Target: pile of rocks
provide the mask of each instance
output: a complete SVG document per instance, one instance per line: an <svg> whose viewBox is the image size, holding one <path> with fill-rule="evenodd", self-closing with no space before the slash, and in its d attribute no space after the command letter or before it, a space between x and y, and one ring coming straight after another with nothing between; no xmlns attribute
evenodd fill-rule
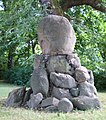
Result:
<svg viewBox="0 0 106 120"><path fill-rule="evenodd" d="M95 87L94 84L94 79L92 71L88 69L81 65L79 57L75 54L73 53L76 39L75 38L74 30L69 22L66 18L54 15L50 16L44 18L39 25L38 36L39 34L39 40L43 53L43 54L35 56L34 66L34 70L31 79L31 88L27 90L24 87L13 91L10 93L6 101L6 106L12 106L14 107L23 106L27 107L31 109L43 110L53 112L53 111L70 112L74 109L76 108L81 110L85 110L93 108L100 108L100 102L97 96L97 92Z"/></svg>

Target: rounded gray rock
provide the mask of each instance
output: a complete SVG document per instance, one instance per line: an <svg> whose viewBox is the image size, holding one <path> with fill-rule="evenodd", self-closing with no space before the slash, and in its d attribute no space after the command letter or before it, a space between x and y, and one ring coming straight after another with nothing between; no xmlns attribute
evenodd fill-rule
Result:
<svg viewBox="0 0 106 120"><path fill-rule="evenodd" d="M81 66L80 60L78 56L76 55L78 54L69 54L71 55L67 55L67 58L68 62L72 67L73 68L77 68Z"/></svg>
<svg viewBox="0 0 106 120"><path fill-rule="evenodd" d="M40 45L42 49L43 54L48 54L52 55L57 54L71 54L73 52L75 45L76 39L74 31L72 26L68 20L68 19L62 16L53 15L49 15L45 17L44 17L42 21L39 23L38 28L38 38L40 39L38 39L40 43Z"/></svg>
<svg viewBox="0 0 106 120"><path fill-rule="evenodd" d="M53 86L52 96L58 98L59 100L63 98L66 98L71 99L72 97L70 93L69 94L69 89L65 89L54 87Z"/></svg>
<svg viewBox="0 0 106 120"><path fill-rule="evenodd" d="M27 106L32 109L37 109L37 108L39 104L42 100L43 99L43 95L40 93L39 93L35 95L33 94L31 94L31 98L30 99L27 103Z"/></svg>
<svg viewBox="0 0 106 120"><path fill-rule="evenodd" d="M61 112L68 113L66 112L71 112L73 109L73 105L71 101L68 101L70 100L66 98L62 98L58 104L58 110Z"/></svg>
<svg viewBox="0 0 106 120"><path fill-rule="evenodd" d="M19 88L15 89L9 93L8 98L6 100L5 104L8 108L8 106L11 107L20 107L21 106L25 95L26 89L25 87L21 87L23 88Z"/></svg>
<svg viewBox="0 0 106 120"><path fill-rule="evenodd" d="M78 96L80 97L76 97L72 99L72 102L75 107L80 110L84 110L93 109L99 109L101 106L101 104L97 97L92 97L82 96Z"/></svg>
<svg viewBox="0 0 106 120"><path fill-rule="evenodd" d="M83 96L94 97L97 95L97 91L95 86L94 85L89 83L86 81L84 82L83 82L78 85L79 91L80 91L79 96Z"/></svg>
<svg viewBox="0 0 106 120"><path fill-rule="evenodd" d="M79 93L80 92L78 88L74 87L76 88L72 88L71 87L70 92L73 97L78 97Z"/></svg>
<svg viewBox="0 0 106 120"><path fill-rule="evenodd" d="M50 78L50 79L56 87L65 88L69 88L69 89L73 87L76 87L76 83L74 78L71 76L67 74L58 73L52 72L51 71Z"/></svg>
<svg viewBox="0 0 106 120"><path fill-rule="evenodd" d="M49 56L49 58L47 62L47 66L46 64L47 68L47 69L49 73L54 72L63 73L67 73L71 75L73 74L73 71L70 69L72 69L68 62L67 63L66 55L55 55L53 56Z"/></svg>
<svg viewBox="0 0 106 120"><path fill-rule="evenodd" d="M59 100L57 98L53 97L47 97L49 98L44 99L41 104L41 108L42 107L55 106L57 106L59 102Z"/></svg>
<svg viewBox="0 0 106 120"><path fill-rule="evenodd" d="M90 79L90 76L86 67L83 66L79 66L81 67L75 69L75 77L78 82L78 83L86 81Z"/></svg>

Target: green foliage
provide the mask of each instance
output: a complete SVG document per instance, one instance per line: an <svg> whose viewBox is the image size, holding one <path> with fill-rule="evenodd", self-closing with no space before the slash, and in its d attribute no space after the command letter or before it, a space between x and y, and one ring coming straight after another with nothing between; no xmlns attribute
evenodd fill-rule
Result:
<svg viewBox="0 0 106 120"><path fill-rule="evenodd" d="M97 11L92 10L92 8L87 6L78 7L75 7L70 10L69 10L67 14L71 16L69 17L73 17L73 20L71 21L75 30L77 39L76 47L76 51L78 54L81 60L81 64L85 66L89 69L93 70L93 71L95 78L95 82L98 89L105 89L106 87L106 66L104 69L103 65L104 66L106 62L106 14L102 13L101 13Z"/></svg>
<svg viewBox="0 0 106 120"><path fill-rule="evenodd" d="M11 62L11 66L12 70L24 65L25 66L29 65L28 64L32 67L33 57L34 59L34 54L40 54L41 52L41 50L38 44L37 37L37 26L39 21L42 17L43 15L38 0L16 0L18 1L14 0L9 1L3 0L5 7L5 11L0 11L0 78L3 79L4 74L3 76L4 71L11 71L11 69L7 70L8 68L8 64L10 61L9 57L13 58L12 59ZM21 71L20 69L19 72ZM7 73L8 75L8 72Z"/></svg>
<svg viewBox="0 0 106 120"><path fill-rule="evenodd" d="M98 89L99 90L103 91L106 90L106 63L105 61L103 65L102 63L101 69L102 68L98 73L96 71L95 74L94 73L95 76L95 84Z"/></svg>
<svg viewBox="0 0 106 120"><path fill-rule="evenodd" d="M23 85L29 86L29 82L31 75L32 71L32 67L28 66L27 67L25 66L19 67L21 66L14 68L6 71L5 74L5 81L11 83L18 85L22 85L25 86Z"/></svg>
<svg viewBox="0 0 106 120"><path fill-rule="evenodd" d="M3 105L4 101L4 99L8 96L9 92L20 87L16 86L15 86L8 84L0 84L0 119L3 120L16 120L17 118L21 120L106 120L106 92L98 93L98 95L101 102L102 100L102 109L98 110L93 110L93 109L85 111L73 110L73 112L65 114L66 113L60 113L56 112L54 113L38 111L24 109L22 108L18 108L6 107Z"/></svg>
<svg viewBox="0 0 106 120"><path fill-rule="evenodd" d="M39 3L38 0L7 0L3 0L5 7L5 11L0 11L0 76L2 80L4 75L7 79L7 81L18 84L25 84L27 80L28 82L27 76L27 72L30 77L32 65L34 57L34 54L39 54L41 53L41 49L38 43L37 30L39 20L45 15L44 10L43 12L42 7ZM95 82L98 89L105 88L106 88L106 67L104 67L106 62L106 14L95 11L90 7L86 6L78 6L68 10L66 14L72 18L71 22L75 30L77 39L76 46L76 51L78 54L81 60L82 65L86 66L89 69L93 70L95 77ZM8 64L10 64L10 69Z"/></svg>

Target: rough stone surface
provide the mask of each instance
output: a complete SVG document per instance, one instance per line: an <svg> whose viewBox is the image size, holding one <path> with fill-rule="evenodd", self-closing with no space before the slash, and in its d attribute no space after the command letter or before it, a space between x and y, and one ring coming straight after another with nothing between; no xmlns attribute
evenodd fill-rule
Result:
<svg viewBox="0 0 106 120"><path fill-rule="evenodd" d="M92 108L100 108L100 103L97 97L97 93L96 89L94 85L94 77L92 71L82 66L81 65L80 60L76 53L75 54L74 50L76 39L74 31L70 23L67 19L62 16L52 15L50 15L43 18L43 19L38 26L38 38L40 45L42 49L42 54L40 55L35 55L34 66L34 70L31 79L30 83L31 89L27 90L24 88L19 89L12 91L9 95L7 100L6 101L6 106L20 107L24 107L33 109L49 111L50 112L57 111L57 109L62 112L69 112L73 110L73 105L74 103L74 108L76 107L79 109L84 110ZM71 102L72 100L73 104Z"/></svg>
<svg viewBox="0 0 106 120"><path fill-rule="evenodd" d="M38 27L38 34L40 45L42 49L43 54L48 54L52 55L57 54L71 54L73 52L76 40L75 34L73 29L69 21L65 17L61 16L54 15L50 15L46 17L44 17L44 18L40 23Z"/></svg>
<svg viewBox="0 0 106 120"><path fill-rule="evenodd" d="M40 93L39 93L35 95L33 94L31 94L31 98L30 99L27 103L28 108L35 109L37 109L38 105L39 105L43 98L43 95Z"/></svg>
<svg viewBox="0 0 106 120"><path fill-rule="evenodd" d="M35 69L33 72L31 80L31 86L34 94L41 93L45 96L47 95L49 87L49 81L48 83L47 73L45 69L43 68L37 68L39 69Z"/></svg>
<svg viewBox="0 0 106 120"><path fill-rule="evenodd" d="M76 83L74 78L67 74L58 73L52 72L50 75L50 79L56 87L65 88L69 88L76 87Z"/></svg>
<svg viewBox="0 0 106 120"><path fill-rule="evenodd" d="M43 68L45 63L43 62L44 58L44 56L43 55L35 55L34 64L34 69L37 69L42 66Z"/></svg>
<svg viewBox="0 0 106 120"><path fill-rule="evenodd" d="M59 101L58 106L58 110L61 112L66 112L64 113L71 112L73 109L73 105L71 101L70 102L67 98L63 98Z"/></svg>
<svg viewBox="0 0 106 120"><path fill-rule="evenodd" d="M31 88L27 90L24 97L22 104L23 105L25 105L28 100L29 102L30 96L32 93L32 89Z"/></svg>
<svg viewBox="0 0 106 120"><path fill-rule="evenodd" d="M58 107L56 106L49 106L44 109L46 112L57 112L58 111Z"/></svg>
<svg viewBox="0 0 106 120"><path fill-rule="evenodd" d="M81 66L80 60L78 56L75 54L69 54L71 55L67 55L67 59L69 64L73 67L71 68L77 68Z"/></svg>
<svg viewBox="0 0 106 120"><path fill-rule="evenodd" d="M79 88L75 87L73 88L72 89L71 87L70 92L73 97L78 97L79 95L79 91L80 93Z"/></svg>
<svg viewBox="0 0 106 120"><path fill-rule="evenodd" d="M10 92L7 99L5 103L6 106L15 107L20 107L24 98L25 92L26 92L26 88L24 87L20 88L14 90Z"/></svg>
<svg viewBox="0 0 106 120"><path fill-rule="evenodd" d="M69 89L65 89L54 87L53 86L52 96L57 98L60 99L65 98L65 97L69 99L73 98L72 97L70 93L69 94Z"/></svg>
<svg viewBox="0 0 106 120"><path fill-rule="evenodd" d="M94 97L81 96L80 97L76 97L72 99L72 102L75 107L80 110L94 109L97 109L101 107L100 101L99 101L97 97L93 98Z"/></svg>
<svg viewBox="0 0 106 120"><path fill-rule="evenodd" d="M97 91L94 85L91 84L86 81L87 82L83 82L78 85L79 91L80 91L79 96L84 96L95 97L93 96L97 95Z"/></svg>
<svg viewBox="0 0 106 120"><path fill-rule="evenodd" d="M34 69L38 69L40 67L45 68L47 60L48 60L49 55L46 55L42 54L40 55L35 55L34 64Z"/></svg>
<svg viewBox="0 0 106 120"><path fill-rule="evenodd" d="M50 72L48 73L52 72L65 73L71 74L72 76L73 72L71 70L71 66L69 64L66 59L66 57L64 54L63 56L61 55L56 56L58 55L54 56L50 56L48 61L47 64L47 70Z"/></svg>
<svg viewBox="0 0 106 120"><path fill-rule="evenodd" d="M81 66L82 67L76 68L75 73L76 79L79 83L82 82L86 81L90 79L90 74L89 76L88 71L85 67Z"/></svg>
<svg viewBox="0 0 106 120"><path fill-rule="evenodd" d="M88 82L94 85L94 79L93 72L90 70L88 70L89 76L90 74L90 79L87 80Z"/></svg>
<svg viewBox="0 0 106 120"><path fill-rule="evenodd" d="M49 98L44 99L41 104L41 108L42 107L55 106L57 106L59 102L59 100L57 98L53 97L47 97Z"/></svg>

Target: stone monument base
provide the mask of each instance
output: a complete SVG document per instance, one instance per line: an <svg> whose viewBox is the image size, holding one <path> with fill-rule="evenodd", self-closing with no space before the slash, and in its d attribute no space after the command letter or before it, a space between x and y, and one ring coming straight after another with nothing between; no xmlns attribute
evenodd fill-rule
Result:
<svg viewBox="0 0 106 120"><path fill-rule="evenodd" d="M94 84L94 79L92 71L88 69L81 65L79 57L75 54L73 53L75 45L76 39L74 31L69 21L65 18L61 16L52 15L45 17L40 23L38 29L39 42L42 49L42 55L36 55L35 57L34 66L34 70L31 79L31 88L27 91L26 88L22 88L12 91L9 95L6 101L6 106L8 106L17 107L22 106L33 109L49 111L51 112L55 111L66 112L70 112L74 109L84 110L91 109L96 109L100 108L100 102L97 96L97 92L95 87Z"/></svg>
<svg viewBox="0 0 106 120"><path fill-rule="evenodd" d="M63 55L55 55L51 56L47 55L37 55L35 58L35 62L34 69L31 80L31 89L30 89L26 91L25 88L22 88L15 90L10 93L8 98L6 102L6 106L18 107L21 106L33 109L42 110L53 112L57 111L66 112L70 112L74 109L84 110L91 109L96 109L100 108L100 101L98 100L97 93L96 89L94 85L94 78L91 70L87 70L85 67L81 66L80 60L77 56L73 54L69 55L65 55L61 54Z"/></svg>

